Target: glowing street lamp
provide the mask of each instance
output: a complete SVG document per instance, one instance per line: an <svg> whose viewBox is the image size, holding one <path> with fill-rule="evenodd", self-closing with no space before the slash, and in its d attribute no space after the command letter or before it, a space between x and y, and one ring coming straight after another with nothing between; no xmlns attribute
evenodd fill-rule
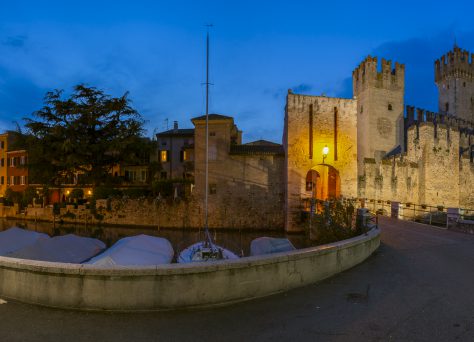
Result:
<svg viewBox="0 0 474 342"><path fill-rule="evenodd" d="M322 151L323 155L323 164L325 163L325 159L328 155L329 151L329 149L326 144Z"/></svg>

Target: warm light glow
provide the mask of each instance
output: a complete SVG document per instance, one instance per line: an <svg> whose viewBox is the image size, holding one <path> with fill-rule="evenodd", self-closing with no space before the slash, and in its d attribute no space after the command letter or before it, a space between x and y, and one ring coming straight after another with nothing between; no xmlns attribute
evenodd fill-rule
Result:
<svg viewBox="0 0 474 342"><path fill-rule="evenodd" d="M161 157L160 155L161 162L167 162L167 152L166 150L162 150L161 153Z"/></svg>
<svg viewBox="0 0 474 342"><path fill-rule="evenodd" d="M90 190L88 190L87 194L90 195L92 195L92 191Z"/></svg>
<svg viewBox="0 0 474 342"><path fill-rule="evenodd" d="M70 191L68 189L66 192L66 195L69 195L70 193Z"/></svg>
<svg viewBox="0 0 474 342"><path fill-rule="evenodd" d="M323 156L327 156L329 152L329 148L326 146L325 146L322 151L323 152Z"/></svg>

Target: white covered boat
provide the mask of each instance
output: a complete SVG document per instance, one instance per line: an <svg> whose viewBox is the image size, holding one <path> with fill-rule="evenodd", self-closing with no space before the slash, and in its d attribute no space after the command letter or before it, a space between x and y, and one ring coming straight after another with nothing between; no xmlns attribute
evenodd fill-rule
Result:
<svg viewBox="0 0 474 342"><path fill-rule="evenodd" d="M181 252L178 257L178 263L183 263L198 262L228 259L238 259L238 256L232 252L224 248L214 244L208 241L200 241L188 247Z"/></svg>
<svg viewBox="0 0 474 342"><path fill-rule="evenodd" d="M97 239L85 237L82 237L72 234L62 236L58 236L48 239L40 239L35 243L7 255L10 257L54 262L75 263L81 263L88 260L103 251L106 247L104 243Z"/></svg>
<svg viewBox="0 0 474 342"><path fill-rule="evenodd" d="M250 248L250 255L253 256L269 254L291 251L297 249L293 245L288 239L284 238L260 237L252 240Z"/></svg>
<svg viewBox="0 0 474 342"><path fill-rule="evenodd" d="M37 241L50 239L49 235L15 227L0 232L0 256L5 256L10 253L14 252L31 245L35 244Z"/></svg>
<svg viewBox="0 0 474 342"><path fill-rule="evenodd" d="M174 251L172 245L167 239L142 234L140 235L123 238L118 241L111 247L102 253L96 256L84 264L90 264L101 267L124 266L141 266L165 264L171 263L174 255Z"/></svg>

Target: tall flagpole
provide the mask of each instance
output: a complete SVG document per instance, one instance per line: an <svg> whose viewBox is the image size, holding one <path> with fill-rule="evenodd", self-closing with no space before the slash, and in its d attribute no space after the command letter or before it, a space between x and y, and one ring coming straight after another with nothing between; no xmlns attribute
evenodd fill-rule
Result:
<svg viewBox="0 0 474 342"><path fill-rule="evenodd" d="M209 115L209 55L209 28L213 26L212 24L207 24L206 51L206 126L205 131L206 137L205 141L206 145L205 170L205 209L205 224L206 234L210 235L207 230L208 230L208 198L209 192L208 175L209 147Z"/></svg>

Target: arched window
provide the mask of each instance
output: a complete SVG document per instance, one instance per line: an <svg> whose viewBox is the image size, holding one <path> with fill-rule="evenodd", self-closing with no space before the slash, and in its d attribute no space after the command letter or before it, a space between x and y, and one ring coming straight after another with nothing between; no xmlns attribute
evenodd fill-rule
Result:
<svg viewBox="0 0 474 342"><path fill-rule="evenodd" d="M388 106L388 110L391 111L393 110L392 104L389 103Z"/></svg>

